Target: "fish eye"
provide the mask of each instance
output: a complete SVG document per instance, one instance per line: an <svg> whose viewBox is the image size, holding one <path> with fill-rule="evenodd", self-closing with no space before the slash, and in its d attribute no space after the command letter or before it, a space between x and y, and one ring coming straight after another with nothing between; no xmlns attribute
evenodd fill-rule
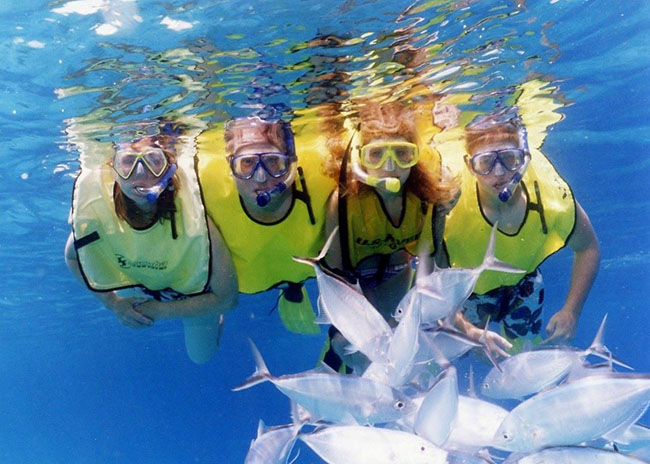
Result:
<svg viewBox="0 0 650 464"><path fill-rule="evenodd" d="M483 386L484 389L489 389L490 387L491 386L487 383L484 383Z"/></svg>
<svg viewBox="0 0 650 464"><path fill-rule="evenodd" d="M505 440L510 440L510 436L506 433L505 434L504 432L503 437Z"/></svg>
<svg viewBox="0 0 650 464"><path fill-rule="evenodd" d="M398 409L403 409L405 407L405 403L402 401L398 400L395 404L395 407Z"/></svg>
<svg viewBox="0 0 650 464"><path fill-rule="evenodd" d="M421 446L421 450L423 453L426 449L424 446Z"/></svg>

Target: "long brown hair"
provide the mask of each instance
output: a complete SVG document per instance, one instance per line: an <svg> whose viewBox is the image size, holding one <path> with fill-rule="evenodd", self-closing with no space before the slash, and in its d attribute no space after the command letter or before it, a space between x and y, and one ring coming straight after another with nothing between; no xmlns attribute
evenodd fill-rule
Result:
<svg viewBox="0 0 650 464"><path fill-rule="evenodd" d="M166 219L171 219L176 211L174 200L180 188L180 182L178 177L178 173L174 173L168 185L168 188L163 191L157 200L157 206L154 221L162 221ZM146 136L136 140L130 144L135 150L140 150L147 146L154 146L162 149L167 159L169 165L177 163L177 158L174 143L175 137L164 134L157 134L159 135ZM135 203L123 194L118 183L115 183L113 194L116 215L127 222L131 219L138 217L140 214L140 210Z"/></svg>
<svg viewBox="0 0 650 464"><path fill-rule="evenodd" d="M360 104L358 111L359 124L358 129L361 143L365 144L374 139L385 137L403 137L408 141L417 145L422 152L426 142L419 139L416 127L415 112L403 102L397 101L381 103L373 101L367 101ZM448 202L454 197L458 188L455 179L451 178L446 172L427 165L428 160L421 157L417 164L412 167L408 178L404 186L405 191L410 191L423 200L433 204ZM337 180L344 156L349 156L344 147L350 146L346 143L331 143L329 147L333 160L328 166L328 174ZM357 195L361 192L373 188L356 179L353 175L348 175L346 191L340 193L346 195ZM338 137L340 141L342 134L342 130Z"/></svg>

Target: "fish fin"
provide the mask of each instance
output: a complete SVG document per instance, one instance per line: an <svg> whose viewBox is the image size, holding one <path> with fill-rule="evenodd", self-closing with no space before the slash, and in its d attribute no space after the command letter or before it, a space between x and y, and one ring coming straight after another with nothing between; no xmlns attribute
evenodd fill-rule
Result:
<svg viewBox="0 0 650 464"><path fill-rule="evenodd" d="M490 321L490 317L489 315L483 330L483 334L481 336L480 341L482 345L482 348L487 357L497 370L502 373L503 371L502 369L496 361L491 351L487 345L487 334Z"/></svg>
<svg viewBox="0 0 650 464"><path fill-rule="evenodd" d="M636 423L636 421L640 419L648 408L648 403L645 403L636 410L634 414L630 416L627 420L614 429L610 431L606 434L601 436L607 440L621 442L621 438L625 432L629 429L629 427Z"/></svg>
<svg viewBox="0 0 650 464"><path fill-rule="evenodd" d="M329 236L324 246L319 254L315 258L301 257L293 256L292 258L294 261L315 266L317 266L319 261L321 261L326 255L329 250L338 231L338 225L332 231Z"/></svg>
<svg viewBox="0 0 650 464"><path fill-rule="evenodd" d="M321 295L319 295L317 300L318 316L314 319L314 323L319 324L331 324L330 320L325 309L325 305Z"/></svg>
<svg viewBox="0 0 650 464"><path fill-rule="evenodd" d="M264 422L261 418L258 423L257 434L257 438L259 438L263 434L266 429L266 427Z"/></svg>
<svg viewBox="0 0 650 464"><path fill-rule="evenodd" d="M475 386L475 379L474 374L473 363L470 363L469 367L469 371L468 375L469 379L468 392L468 396L472 398L478 398L477 393Z"/></svg>
<svg viewBox="0 0 650 464"><path fill-rule="evenodd" d="M259 351L252 340L248 339L251 347L256 364L256 369L252 376L251 376L242 384L232 389L232 391L238 391L249 388L260 383L271 380L272 376L269 371Z"/></svg>
<svg viewBox="0 0 650 464"><path fill-rule="evenodd" d="M296 456L288 461L288 464L293 464L298 458L300 454L300 449L297 449Z"/></svg>
<svg viewBox="0 0 650 464"><path fill-rule="evenodd" d="M338 372L324 362L320 362L320 364L316 367L313 369L309 372L320 373L335 375L340 375L339 372Z"/></svg>
<svg viewBox="0 0 650 464"><path fill-rule="evenodd" d="M487 448L483 448L477 452L477 456L481 458L485 461L490 464L496 464Z"/></svg>
<svg viewBox="0 0 650 464"><path fill-rule="evenodd" d="M359 350L358 348L351 344L347 344L344 348L344 353L347 355L351 355L358 352Z"/></svg>
<svg viewBox="0 0 650 464"><path fill-rule="evenodd" d="M498 220L493 226L482 264L479 267L480 271L489 270L510 273L526 273L527 271L521 269L511 265L496 258L495 253L496 232L498 228Z"/></svg>
<svg viewBox="0 0 650 464"><path fill-rule="evenodd" d="M297 425L299 424L302 428L302 425L307 424L312 422L312 417L310 412L305 408L295 401L291 399L290 405L291 403L291 414L292 422Z"/></svg>

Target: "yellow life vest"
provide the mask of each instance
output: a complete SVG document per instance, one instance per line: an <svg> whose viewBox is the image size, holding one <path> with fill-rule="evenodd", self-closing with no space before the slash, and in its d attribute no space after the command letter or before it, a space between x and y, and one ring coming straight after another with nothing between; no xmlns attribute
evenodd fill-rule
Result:
<svg viewBox="0 0 650 464"><path fill-rule="evenodd" d="M540 151L533 149L530 163L521 183L528 200L527 209L522 225L516 233L508 235L498 230L496 235L495 254L497 258L528 272L534 271L546 258L564 247L574 228L576 211L574 198L571 189ZM481 264L493 225L483 215L479 204L476 179L465 166L460 174L462 178L462 193L459 201L447 217L444 238L451 266L461 268L474 268ZM514 285L522 279L525 274L514 274L491 271L484 271L478 280L474 292L480 295L498 287ZM460 157L460 153L456 152L448 155Z"/></svg>
<svg viewBox="0 0 650 464"><path fill-rule="evenodd" d="M313 267L293 261L292 256L311 257L317 256L325 242L324 227L327 200L334 187L334 181L325 175L323 167L324 158L328 155L325 136L317 134L307 126L294 127L295 146L298 158L299 173L292 188L293 202L287 215L278 222L270 224L259 223L249 217L243 207L226 158L223 127L219 126L203 133L198 139L199 155L199 175L208 214L220 230L229 249L236 269L240 293L254 293L264 291L284 282L299 282L314 276Z"/></svg>
<svg viewBox="0 0 650 464"><path fill-rule="evenodd" d="M110 167L104 164L92 169L83 169L75 183L73 195L72 222L75 245L82 274L89 288L98 291L107 291L136 286L140 286L152 291L171 290L186 295L198 294L206 291L209 283L210 269L210 243L206 216L198 186L193 157L180 155L177 161L180 186L175 198L176 211L175 216L177 238L173 240L170 220L158 221L145 230L135 230L125 221L116 215L113 197L114 179Z"/></svg>
<svg viewBox="0 0 650 464"><path fill-rule="evenodd" d="M430 250L432 244L431 207L411 192L405 192L403 196L402 215L398 224L393 224L377 192L373 189L362 189L360 194L346 198L347 207L348 251L351 265L355 267L365 258L374 255L388 255L405 248L412 255L418 255L418 243L428 243L427 250Z"/></svg>

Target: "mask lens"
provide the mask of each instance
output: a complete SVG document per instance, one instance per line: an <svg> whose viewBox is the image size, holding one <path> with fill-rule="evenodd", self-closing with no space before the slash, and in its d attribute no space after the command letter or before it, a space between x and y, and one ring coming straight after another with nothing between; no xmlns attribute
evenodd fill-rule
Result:
<svg viewBox="0 0 650 464"><path fill-rule="evenodd" d="M285 174L288 170L289 165L289 161L288 157L284 154L280 153L264 153L260 155L260 159L266 170L271 176L275 178L280 177Z"/></svg>
<svg viewBox="0 0 650 464"><path fill-rule="evenodd" d="M160 177L163 173L167 166L167 160L163 151L159 149L154 148L147 151L141 155L149 169L155 177Z"/></svg>
<svg viewBox="0 0 650 464"><path fill-rule="evenodd" d="M497 156L497 152L487 152L474 155L471 160L472 169L477 173L482 175L486 175L490 173L496 161Z"/></svg>
<svg viewBox="0 0 650 464"><path fill-rule="evenodd" d="M135 164L138 158L139 158L137 154L132 152L116 152L113 163L114 170L123 178L126 179L130 176L133 170Z"/></svg>
<svg viewBox="0 0 650 464"><path fill-rule="evenodd" d="M369 168L374 169L378 168L384 164L387 154L387 147L379 145L367 145L362 148L362 160L364 165Z"/></svg>
<svg viewBox="0 0 650 464"><path fill-rule="evenodd" d="M231 161L231 168L234 175L240 178L245 179L250 179L253 175L256 169L259 162L259 158L255 153L250 155L242 155L234 156Z"/></svg>
<svg viewBox="0 0 650 464"><path fill-rule="evenodd" d="M519 149L507 149L503 150L498 151L499 158L502 164L506 169L510 171L514 171L518 169L523 163L523 157L524 159L523 151Z"/></svg>
<svg viewBox="0 0 650 464"><path fill-rule="evenodd" d="M413 144L404 144L396 145L398 144L392 146L393 157L396 162L400 167L405 168L413 166L417 161L417 147Z"/></svg>

